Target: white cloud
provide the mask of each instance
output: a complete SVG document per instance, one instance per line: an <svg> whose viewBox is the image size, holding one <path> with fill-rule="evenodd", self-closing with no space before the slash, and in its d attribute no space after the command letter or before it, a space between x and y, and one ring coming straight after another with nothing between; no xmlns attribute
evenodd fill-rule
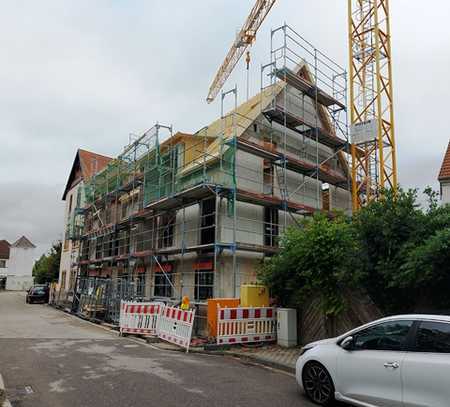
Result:
<svg viewBox="0 0 450 407"><path fill-rule="evenodd" d="M32 233L40 245L47 246L63 231L61 194L77 148L81 147L109 155L116 155L127 141L129 132L140 133L157 121L174 125L175 130L195 131L219 116L219 104L207 105L204 100L211 80L252 5L254 0L199 0L192 2L177 0L130 1L118 0L68 0L35 2L16 0L3 3L0 18L0 35L3 40L0 52L0 208L0 236L14 239L16 235ZM448 138L446 103L450 90L450 80L448 76L450 38L448 27L450 4L444 0L434 0L433 7L424 7L420 0L398 0L391 2L399 179L404 186L436 185L436 176ZM260 64L268 61L270 29L286 21L305 37L343 66L347 65L346 1L329 0L305 1L285 0L277 2L261 29L252 51L251 90L257 92L260 86ZM225 87L238 83L241 102L245 93L245 75L241 62Z"/></svg>

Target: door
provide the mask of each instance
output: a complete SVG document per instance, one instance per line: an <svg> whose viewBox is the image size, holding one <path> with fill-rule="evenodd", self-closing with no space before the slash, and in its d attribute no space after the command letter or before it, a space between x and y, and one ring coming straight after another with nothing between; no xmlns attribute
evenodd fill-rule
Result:
<svg viewBox="0 0 450 407"><path fill-rule="evenodd" d="M353 334L353 344L350 350L340 350L338 357L338 377L337 390L346 398L378 407L395 407L402 406L402 383L401 379L402 365L405 354L405 346L413 321L397 320L380 323Z"/></svg>
<svg viewBox="0 0 450 407"><path fill-rule="evenodd" d="M450 323L435 321L423 321L418 324L416 333L411 351L406 356L404 360L403 378L404 388L404 407L448 407L450 402Z"/></svg>

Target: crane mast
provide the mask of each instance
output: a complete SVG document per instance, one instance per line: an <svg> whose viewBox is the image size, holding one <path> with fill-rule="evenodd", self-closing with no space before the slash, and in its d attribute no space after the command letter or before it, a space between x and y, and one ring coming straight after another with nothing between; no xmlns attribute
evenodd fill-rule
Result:
<svg viewBox="0 0 450 407"><path fill-rule="evenodd" d="M257 31L272 7L276 0L257 0L241 30L239 32L224 61L218 71L211 85L206 99L208 103L212 102L220 91L236 65L249 46L251 46L255 40Z"/></svg>
<svg viewBox="0 0 450 407"><path fill-rule="evenodd" d="M349 53L350 100L352 171L352 196L353 210L357 210L371 201L381 199L384 189L391 189L395 191L397 187L397 171L394 123L390 21L389 0L348 0Z"/></svg>

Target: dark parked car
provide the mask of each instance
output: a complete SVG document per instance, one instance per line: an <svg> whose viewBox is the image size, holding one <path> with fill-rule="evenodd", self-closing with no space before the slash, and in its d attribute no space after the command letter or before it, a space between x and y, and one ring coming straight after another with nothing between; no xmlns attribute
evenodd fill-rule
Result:
<svg viewBox="0 0 450 407"><path fill-rule="evenodd" d="M26 296L26 303L48 303L49 299L49 287L46 285L36 285L32 287L31 287L28 292Z"/></svg>

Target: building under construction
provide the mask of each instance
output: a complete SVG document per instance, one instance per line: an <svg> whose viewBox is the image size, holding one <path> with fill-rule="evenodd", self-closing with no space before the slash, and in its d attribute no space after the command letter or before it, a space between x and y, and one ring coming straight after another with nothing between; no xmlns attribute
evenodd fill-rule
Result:
<svg viewBox="0 0 450 407"><path fill-rule="evenodd" d="M122 296L119 287L135 287L126 296L136 298L180 298L185 294L194 302L201 303L212 297L238 297L240 284L256 281L258 263L277 252L280 238L287 227L298 225L301 219L318 211L329 213L335 210L351 211L350 173L347 160L349 149L346 108L347 87L345 70L319 51L285 24L271 33L271 59L261 70L261 92L237 107L237 89L222 94L221 103L234 101L235 109L193 134L174 132L171 126L157 124L127 146L119 156L85 182L68 227L70 239L81 241L78 262L78 293L89 292L83 281L108 280L117 287L118 298Z"/></svg>

